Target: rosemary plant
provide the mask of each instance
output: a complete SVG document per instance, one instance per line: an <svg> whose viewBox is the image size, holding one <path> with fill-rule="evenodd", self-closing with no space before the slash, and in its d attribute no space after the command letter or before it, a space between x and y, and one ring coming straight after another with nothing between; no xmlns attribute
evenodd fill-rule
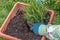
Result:
<svg viewBox="0 0 60 40"><path fill-rule="evenodd" d="M45 12L46 12L45 9L46 11L46 7L43 2L44 1L39 1L39 3L36 2L36 0L32 0L32 2L31 0L29 4L31 5L25 8L26 9L26 13L24 15L25 20L26 19L28 23L36 23L41 21L42 20L43 20Z"/></svg>

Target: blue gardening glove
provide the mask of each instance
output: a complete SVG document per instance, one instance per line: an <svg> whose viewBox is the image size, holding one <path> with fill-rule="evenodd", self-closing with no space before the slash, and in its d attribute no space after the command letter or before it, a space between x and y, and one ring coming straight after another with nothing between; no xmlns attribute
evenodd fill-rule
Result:
<svg viewBox="0 0 60 40"><path fill-rule="evenodd" d="M36 34L38 34L38 30L40 25L44 23L43 22L42 20L41 22L33 24L32 23L31 31L32 31Z"/></svg>

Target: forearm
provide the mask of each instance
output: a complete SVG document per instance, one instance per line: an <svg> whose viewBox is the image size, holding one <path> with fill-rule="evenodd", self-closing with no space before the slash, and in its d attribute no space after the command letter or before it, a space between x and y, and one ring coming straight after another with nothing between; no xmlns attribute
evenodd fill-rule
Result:
<svg viewBox="0 0 60 40"><path fill-rule="evenodd" d="M38 33L40 34L38 35L44 35L46 37L51 40L60 40L60 25L47 25L49 26L41 25L43 26L39 27Z"/></svg>
<svg viewBox="0 0 60 40"><path fill-rule="evenodd" d="M36 34L40 35L44 35L46 37L51 40L57 40L55 39L59 40L60 38L60 25L52 25L50 24L44 25L43 22L39 22L41 23L34 24L31 28L31 32L32 31ZM58 34L58 32L59 32L59 33Z"/></svg>

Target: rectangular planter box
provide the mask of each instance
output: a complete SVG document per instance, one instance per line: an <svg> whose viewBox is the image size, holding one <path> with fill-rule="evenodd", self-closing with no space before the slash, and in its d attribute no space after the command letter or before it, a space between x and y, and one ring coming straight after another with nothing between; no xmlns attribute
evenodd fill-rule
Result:
<svg viewBox="0 0 60 40"><path fill-rule="evenodd" d="M6 38L8 40L22 40L17 38L16 38L12 36L4 34L3 32L6 30L7 26L11 19L15 16L18 9L19 9L20 7L21 11L25 11L21 9L25 6L27 6L29 5L24 3L18 2L14 5L14 6L5 20L0 29L0 37ZM48 10L48 11L50 15L50 19L48 23L51 23L54 15L54 12L52 10ZM45 40L45 39L44 35L41 40Z"/></svg>
<svg viewBox="0 0 60 40"><path fill-rule="evenodd" d="M22 12L23 11L25 10L22 10L23 7L29 5L24 3L18 2L16 3L15 3L14 7L12 9L5 20L0 29L0 37L7 38L5 39L12 40L20 40L20 39L13 37L9 35L4 34L3 31L6 30L7 26L11 19L15 16L18 9L20 8Z"/></svg>

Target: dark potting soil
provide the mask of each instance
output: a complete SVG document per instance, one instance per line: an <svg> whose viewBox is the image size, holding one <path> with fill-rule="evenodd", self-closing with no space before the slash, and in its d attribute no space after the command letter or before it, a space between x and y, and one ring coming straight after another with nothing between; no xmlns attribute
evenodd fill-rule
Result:
<svg viewBox="0 0 60 40"><path fill-rule="evenodd" d="M18 11L16 15L17 16L13 16L15 17L11 19L7 27L7 28L3 33L7 34L8 35L12 35L10 36L16 37L23 40L40 40L41 38L41 36L37 35L36 36L33 32L29 31L28 30L27 26L28 26L26 22L23 17L23 13L19 11Z"/></svg>

